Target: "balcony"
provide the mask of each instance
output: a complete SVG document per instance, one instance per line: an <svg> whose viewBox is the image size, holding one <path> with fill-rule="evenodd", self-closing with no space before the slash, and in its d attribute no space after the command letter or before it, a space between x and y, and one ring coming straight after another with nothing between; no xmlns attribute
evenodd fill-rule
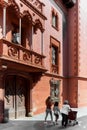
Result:
<svg viewBox="0 0 87 130"><path fill-rule="evenodd" d="M39 54L33 51L29 50L25 48L19 44L15 44L8 41L4 39L1 39L0 42L0 59L3 63L4 61L4 64L7 64L8 68L13 68L11 67L16 65L16 69L18 66L18 69L22 68L23 71L23 67L27 72L45 72L46 70L44 66L44 60L45 56Z"/></svg>

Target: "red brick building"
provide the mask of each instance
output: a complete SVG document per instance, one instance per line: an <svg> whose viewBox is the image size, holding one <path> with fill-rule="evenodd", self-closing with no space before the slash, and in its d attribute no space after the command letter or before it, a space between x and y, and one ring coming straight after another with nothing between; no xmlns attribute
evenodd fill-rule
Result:
<svg viewBox="0 0 87 130"><path fill-rule="evenodd" d="M61 106L64 99L68 99L72 107L83 107L87 106L87 72L86 74L87 69L86 65L87 65L86 57L87 49L86 40L87 42L86 33L86 19L87 21L86 14L87 10L86 9L86 2L83 2L83 0L76 0L78 1L72 0L0 0L0 120L7 117L10 118L16 118L28 116L39 113L43 112L45 109L45 100L47 96L51 95L54 101L58 100L61 108Z"/></svg>

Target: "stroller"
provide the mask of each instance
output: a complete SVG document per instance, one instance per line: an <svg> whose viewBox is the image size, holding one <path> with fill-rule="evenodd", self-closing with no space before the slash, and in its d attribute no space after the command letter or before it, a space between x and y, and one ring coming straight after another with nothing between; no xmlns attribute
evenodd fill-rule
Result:
<svg viewBox="0 0 87 130"><path fill-rule="evenodd" d="M68 121L69 125L71 122L73 125L73 126L77 124L78 124L77 117L77 111L75 111L71 110L69 113L68 117Z"/></svg>

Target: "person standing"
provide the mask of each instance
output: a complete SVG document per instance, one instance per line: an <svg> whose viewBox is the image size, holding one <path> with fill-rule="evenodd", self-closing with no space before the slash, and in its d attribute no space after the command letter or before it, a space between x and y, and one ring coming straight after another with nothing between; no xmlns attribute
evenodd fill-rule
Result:
<svg viewBox="0 0 87 130"><path fill-rule="evenodd" d="M60 103L56 102L55 101L53 109L55 118L55 124L59 123L58 122L59 116L60 111L58 105Z"/></svg>
<svg viewBox="0 0 87 130"><path fill-rule="evenodd" d="M68 123L68 114L71 109L69 104L67 100L65 100L62 107L61 111L62 117L62 126L66 127Z"/></svg>
<svg viewBox="0 0 87 130"><path fill-rule="evenodd" d="M46 102L46 110L45 123L46 123L48 115L49 113L50 115L52 123L53 122L52 109L51 108L53 104L53 102L50 96L46 99L45 104Z"/></svg>

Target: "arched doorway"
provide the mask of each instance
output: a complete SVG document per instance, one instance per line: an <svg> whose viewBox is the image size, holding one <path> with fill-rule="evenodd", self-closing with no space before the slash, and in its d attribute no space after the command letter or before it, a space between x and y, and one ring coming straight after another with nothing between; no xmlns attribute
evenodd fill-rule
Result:
<svg viewBox="0 0 87 130"><path fill-rule="evenodd" d="M29 85L29 81L26 79L20 76L13 75L9 75L6 77L5 84L5 101L4 106L5 110L4 108L5 117L9 118L10 119L14 118L15 120L15 118L24 117L27 115L27 111L29 110L26 110L30 108L28 108L29 104L30 88L28 87Z"/></svg>

